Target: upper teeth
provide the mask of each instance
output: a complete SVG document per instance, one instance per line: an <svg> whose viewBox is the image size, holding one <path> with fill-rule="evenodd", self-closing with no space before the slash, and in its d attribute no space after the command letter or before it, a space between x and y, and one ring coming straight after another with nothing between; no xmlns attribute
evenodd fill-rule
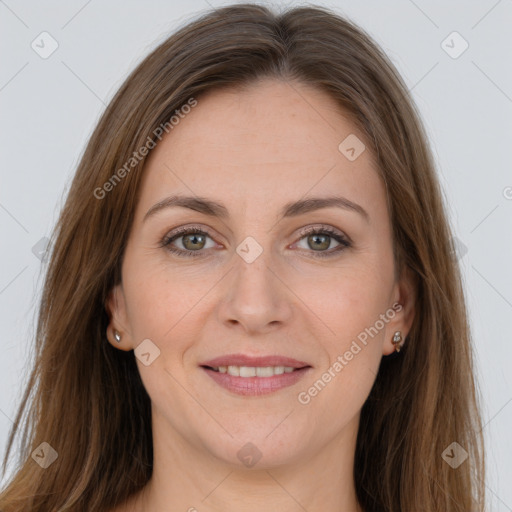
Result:
<svg viewBox="0 0 512 512"><path fill-rule="evenodd" d="M291 367L280 366L268 367L257 367L235 366L220 366L212 368L222 373L228 373L229 375L243 377L268 377L285 373L289 373L293 372L295 368Z"/></svg>

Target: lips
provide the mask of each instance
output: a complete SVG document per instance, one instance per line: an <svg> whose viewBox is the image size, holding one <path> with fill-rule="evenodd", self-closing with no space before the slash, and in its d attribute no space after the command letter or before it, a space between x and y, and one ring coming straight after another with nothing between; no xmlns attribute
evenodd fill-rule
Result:
<svg viewBox="0 0 512 512"><path fill-rule="evenodd" d="M292 358L277 355L253 357L241 354L230 354L232 355L221 356L205 362L200 366L207 375L223 388L238 395L261 395L271 393L296 384L307 373L313 368L306 363Z"/></svg>
<svg viewBox="0 0 512 512"><path fill-rule="evenodd" d="M255 367L279 367L277 366L289 367L298 369L311 366L308 363L284 356L275 355L254 357L241 354L231 354L229 355L221 356L200 364L200 366L212 368L217 368L221 366Z"/></svg>

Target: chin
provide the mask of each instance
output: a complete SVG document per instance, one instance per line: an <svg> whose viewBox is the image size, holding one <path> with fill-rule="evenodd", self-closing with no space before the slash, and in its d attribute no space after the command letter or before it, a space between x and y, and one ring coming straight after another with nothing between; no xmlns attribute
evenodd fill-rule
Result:
<svg viewBox="0 0 512 512"><path fill-rule="evenodd" d="M305 456L304 450L305 446L298 429L285 429L281 432L274 428L284 418L280 418L272 428L257 430L249 427L245 432L241 429L233 433L233 439L227 435L223 438L221 443L219 439L205 441L205 446L215 458L238 469L245 468L249 470L264 470L295 463L301 458Z"/></svg>

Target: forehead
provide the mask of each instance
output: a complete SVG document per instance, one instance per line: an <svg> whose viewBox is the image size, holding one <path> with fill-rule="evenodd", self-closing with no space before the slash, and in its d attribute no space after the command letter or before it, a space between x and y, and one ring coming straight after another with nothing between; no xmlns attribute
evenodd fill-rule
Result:
<svg viewBox="0 0 512 512"><path fill-rule="evenodd" d="M310 86L268 79L241 89L223 89L209 92L197 99L197 104L157 145L146 162L141 199L143 206L148 206L172 192L228 199L250 208L253 202L256 209L275 201L278 208L285 202L296 200L304 196L339 193L358 201L370 203L383 193L370 151L366 149L354 160L348 159L338 146L350 136L363 145L363 137L354 124L330 96Z"/></svg>

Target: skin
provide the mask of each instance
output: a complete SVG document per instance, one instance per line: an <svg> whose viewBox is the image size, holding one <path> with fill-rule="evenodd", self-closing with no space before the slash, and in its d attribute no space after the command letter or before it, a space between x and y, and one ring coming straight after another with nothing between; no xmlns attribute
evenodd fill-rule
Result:
<svg viewBox="0 0 512 512"><path fill-rule="evenodd" d="M112 290L106 306L112 320L107 331L110 343L120 350L132 350L148 337L161 352L148 367L136 358L141 378L152 402L154 473L145 489L115 511L257 511L269 509L284 511L359 512L353 478L354 455L360 412L375 380L381 358L393 352L392 334L399 329L405 339L414 317L413 288L408 276L395 281L391 228L384 189L368 149L351 162L337 148L350 133L364 139L330 96L309 86L266 79L243 90L224 90L207 93L150 154L122 267L122 282ZM209 359L229 353L256 355L280 354L307 362L313 369L297 384L267 395L243 397L220 387L198 366ZM403 306L382 328L324 388L305 405L298 401L298 392L307 391L366 328L373 325L396 302ZM224 203L231 216L225 221L185 208L165 208L143 222L144 214L161 199L176 193L206 197ZM285 203L309 197L324 197L336 192L365 208L369 221L355 211L331 207L280 220L278 214ZM201 245L203 256L188 258L172 254L159 244L174 228L194 224L211 232ZM304 227L329 225L352 239L352 246L323 259L314 257L315 251L329 252L340 245L333 238L318 250L301 231ZM263 253L249 264L236 253L237 246L250 235L262 246ZM236 454L249 441L263 454L252 468L245 467ZM178 237L172 246L191 252L195 246ZM113 328L122 335L120 344L113 338Z"/></svg>

